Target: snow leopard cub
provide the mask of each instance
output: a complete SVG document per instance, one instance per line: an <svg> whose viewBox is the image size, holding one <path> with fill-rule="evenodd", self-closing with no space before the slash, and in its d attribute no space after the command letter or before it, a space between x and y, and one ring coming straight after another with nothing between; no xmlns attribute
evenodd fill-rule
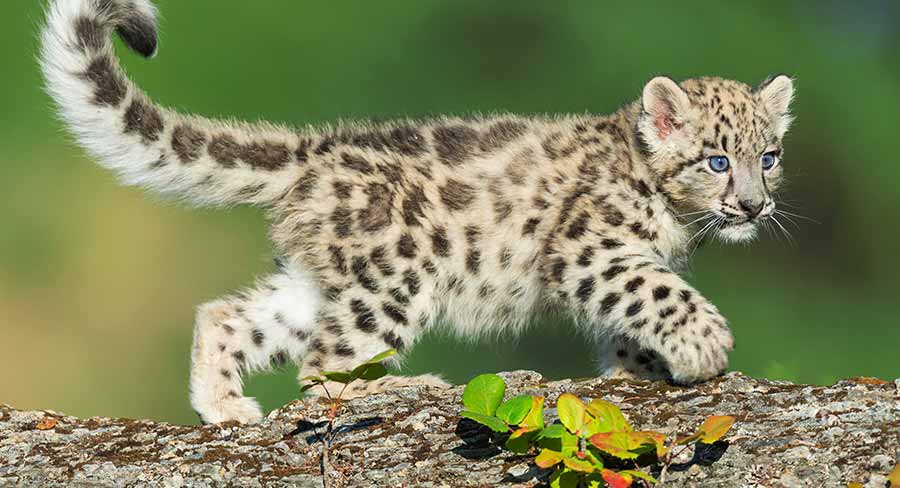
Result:
<svg viewBox="0 0 900 488"><path fill-rule="evenodd" d="M602 369L606 375L666 378L681 383L699 382L724 372L734 340L722 314L675 271L705 232L736 242L754 238L759 223L773 214L773 194L781 175L782 142L791 120L792 79L780 75L755 87L714 77L676 81L660 76L648 81L639 100L610 115L451 117L299 130L274 124L230 123L181 114L155 104L123 73L109 39L115 30L129 47L150 58L157 49L155 10L149 0L52 0L42 38L41 62L48 89L68 127L95 158L127 182L204 205L254 204L266 208L272 223L271 239L282 258L280 270L251 289L202 305L196 317L190 381L192 404L206 422L255 421L263 414L255 401L242 395L242 374L267 367L274 360L300 362L300 375L348 368L390 347L404 352L442 316L462 336L484 336L503 331L518 332L540 311L565 312L602 342ZM405 378L390 376L373 383L352 385L350 397L410 384L444 385L438 377L429 375Z"/></svg>

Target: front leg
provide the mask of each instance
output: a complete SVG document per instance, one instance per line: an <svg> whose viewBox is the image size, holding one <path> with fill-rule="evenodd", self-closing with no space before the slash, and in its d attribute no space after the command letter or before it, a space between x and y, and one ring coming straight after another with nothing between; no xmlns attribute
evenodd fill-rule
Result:
<svg viewBox="0 0 900 488"><path fill-rule="evenodd" d="M615 344L617 336L627 348L608 348L618 358L605 358L604 363L611 367L620 367L628 364L628 355L653 352L660 358L667 368L672 380L678 383L692 383L705 380L720 374L727 368L729 351L733 349L733 338L725 320L715 307L679 276L652 258L637 254L623 255L596 255L591 263L583 267L573 266L559 282L561 292L585 323L593 328L593 332L607 337L607 343Z"/></svg>

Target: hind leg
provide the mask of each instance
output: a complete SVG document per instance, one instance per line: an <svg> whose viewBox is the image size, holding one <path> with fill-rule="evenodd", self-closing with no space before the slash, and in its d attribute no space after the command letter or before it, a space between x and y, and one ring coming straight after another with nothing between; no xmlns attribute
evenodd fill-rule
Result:
<svg viewBox="0 0 900 488"><path fill-rule="evenodd" d="M601 372L604 377L615 378L623 378L653 380L668 380L671 376L663 360L653 351L640 348L636 341L620 336L606 337L601 344Z"/></svg>
<svg viewBox="0 0 900 488"><path fill-rule="evenodd" d="M409 291L394 288L380 297L367 293L354 293L352 288L335 299L323 304L319 318L319 325L309 345L310 352L304 361L300 370L299 378L319 374L323 371L348 371L374 356L391 348L401 353L410 348L426 327L430 320L428 312L430 305L428 298L421 295L411 297ZM438 387L449 387L448 383L433 374L408 377L390 375L371 382L357 380L344 388L343 384L328 382L325 386L329 395L334 396L343 391L342 398L349 399L409 385L426 385ZM322 388L317 387L308 391L314 395L326 395ZM414 285L411 290L418 291Z"/></svg>
<svg viewBox="0 0 900 488"><path fill-rule="evenodd" d="M190 383L190 395L192 406L204 422L215 423L232 420L246 423L259 420L262 416L262 410L254 399L243 396L243 378L250 372L266 370L274 364L283 363L289 360L299 361L306 353L310 339L313 334L314 318L319 305L319 292L313 280L302 272L288 270L262 280L255 288L236 295L215 300L199 307L195 326Z"/></svg>

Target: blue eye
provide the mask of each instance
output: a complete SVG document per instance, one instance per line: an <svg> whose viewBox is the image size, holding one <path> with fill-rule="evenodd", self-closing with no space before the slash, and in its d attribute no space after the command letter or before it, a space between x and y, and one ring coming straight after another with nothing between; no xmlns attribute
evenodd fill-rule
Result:
<svg viewBox="0 0 900 488"><path fill-rule="evenodd" d="M768 170L775 166L776 162L777 162L777 158L775 154L771 152L762 155L760 159L761 164L763 169Z"/></svg>
<svg viewBox="0 0 900 488"><path fill-rule="evenodd" d="M709 158L708 162L711 169L716 172L722 172L726 171L729 167L730 163L728 158L724 156L714 156Z"/></svg>

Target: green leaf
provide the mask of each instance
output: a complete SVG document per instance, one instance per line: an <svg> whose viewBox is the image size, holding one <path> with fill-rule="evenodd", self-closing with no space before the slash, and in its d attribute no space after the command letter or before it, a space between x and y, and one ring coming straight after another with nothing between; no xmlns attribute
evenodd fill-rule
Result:
<svg viewBox="0 0 900 488"><path fill-rule="evenodd" d="M470 419L488 427L495 432L509 432L509 428L504 421L491 415L487 415L476 412L468 411L464 411L459 414L462 417Z"/></svg>
<svg viewBox="0 0 900 488"><path fill-rule="evenodd" d="M397 350L393 349L389 349L369 359L366 363L379 363L397 354Z"/></svg>
<svg viewBox="0 0 900 488"><path fill-rule="evenodd" d="M350 372L338 371L333 372L322 372L323 376L328 380L344 384L349 383L354 380Z"/></svg>
<svg viewBox="0 0 900 488"><path fill-rule="evenodd" d="M609 402L599 399L594 399L586 406L586 410L595 420L595 424L591 426L591 430L595 430L591 434L596 433L622 431L632 431L631 427L618 407Z"/></svg>
<svg viewBox="0 0 900 488"><path fill-rule="evenodd" d="M541 430L539 437L540 438L556 439L561 438L565 429L564 425L558 424L553 424Z"/></svg>
<svg viewBox="0 0 900 488"><path fill-rule="evenodd" d="M373 363L366 363L359 366L352 371L350 375L353 379L361 379L367 381L372 381L387 375L387 369L385 365L379 362Z"/></svg>
<svg viewBox="0 0 900 488"><path fill-rule="evenodd" d="M888 478L890 482L890 488L900 488L900 462L894 468Z"/></svg>
<svg viewBox="0 0 900 488"><path fill-rule="evenodd" d="M731 416L709 416L699 430L702 434L700 439L702 443L711 444L721 439L733 425L735 418Z"/></svg>
<svg viewBox="0 0 900 488"><path fill-rule="evenodd" d="M502 378L494 374L484 374L475 377L468 383L464 390L462 398L464 405L469 411L489 416L493 416L502 401L505 391L505 383Z"/></svg>
<svg viewBox="0 0 900 488"><path fill-rule="evenodd" d="M558 467L551 475L549 479L551 488L578 488L581 478L581 474L570 470L564 467Z"/></svg>
<svg viewBox="0 0 900 488"><path fill-rule="evenodd" d="M625 470L618 473L626 476L626 474L632 477L639 478L654 484L658 483L657 479L650 475L641 471L635 470Z"/></svg>
<svg viewBox="0 0 900 488"><path fill-rule="evenodd" d="M502 403L497 409L495 415L511 425L518 425L524 420L526 416L532 408L532 397L529 395L521 395L513 398Z"/></svg>
<svg viewBox="0 0 900 488"><path fill-rule="evenodd" d="M632 483L632 478L628 475L621 472L618 473L609 469L605 469L600 472L605 482L606 481L610 488L628 488Z"/></svg>
<svg viewBox="0 0 900 488"><path fill-rule="evenodd" d="M584 424L585 412L585 406L579 398L569 393L565 393L559 396L557 404L558 415L562 423L570 432L578 434Z"/></svg>
<svg viewBox="0 0 900 488"><path fill-rule="evenodd" d="M351 380L361 379L367 381L372 381L387 375L387 367L381 362L397 354L396 349L389 349L375 356L353 369L350 373Z"/></svg>
<svg viewBox="0 0 900 488"><path fill-rule="evenodd" d="M574 434L567 431L569 430L564 430L563 434L560 440L561 442L561 451L564 456L572 456L575 452L579 450L579 438Z"/></svg>
<svg viewBox="0 0 900 488"><path fill-rule="evenodd" d="M534 460L536 465L542 468L546 469L556 465L563 460L563 456L561 452L554 451L547 449L543 449Z"/></svg>
<svg viewBox="0 0 900 488"><path fill-rule="evenodd" d="M303 378L302 377L301 381L308 382L306 381L317 383L324 383L327 381L325 378L318 376L307 376Z"/></svg>

